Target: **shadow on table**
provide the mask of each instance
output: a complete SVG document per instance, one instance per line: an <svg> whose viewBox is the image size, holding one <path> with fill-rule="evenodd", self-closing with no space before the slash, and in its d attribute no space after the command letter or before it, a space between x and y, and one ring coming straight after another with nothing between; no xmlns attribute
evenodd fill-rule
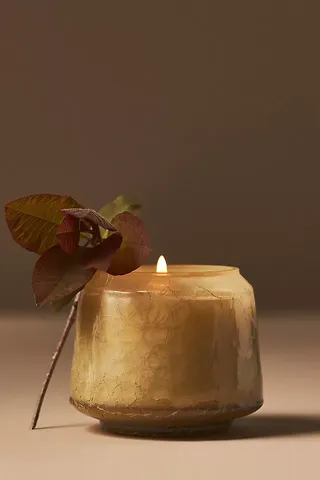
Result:
<svg viewBox="0 0 320 480"><path fill-rule="evenodd" d="M166 438L162 437L140 437L129 436L133 438L159 440L201 441L254 439L261 438L289 437L303 435L311 435L320 434L320 416L311 415L279 414L257 414L235 421L227 433L211 435L186 437L181 438L177 437ZM114 434L103 432L100 427L99 423L87 427L87 430L93 434L122 437Z"/></svg>

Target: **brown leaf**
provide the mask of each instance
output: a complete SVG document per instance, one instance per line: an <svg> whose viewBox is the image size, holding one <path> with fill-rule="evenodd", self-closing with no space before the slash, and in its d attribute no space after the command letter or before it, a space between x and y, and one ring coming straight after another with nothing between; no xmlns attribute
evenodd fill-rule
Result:
<svg viewBox="0 0 320 480"><path fill-rule="evenodd" d="M148 256L151 250L149 244L149 240L147 232L141 219L130 212L124 212L117 215L112 221L112 223L121 234L123 238L121 246L117 253L113 257L110 266L107 271L110 275L123 275L129 273L141 266Z"/></svg>
<svg viewBox="0 0 320 480"><path fill-rule="evenodd" d="M80 221L75 217L71 215L66 215L61 224L57 228L57 232L56 234L59 240L61 248L67 253L71 254L76 251L79 243L80 235Z"/></svg>
<svg viewBox="0 0 320 480"><path fill-rule="evenodd" d="M79 219L85 220L93 226L94 225L98 226L110 231L116 231L116 228L106 219L94 210L93 209L77 208L71 208L67 209L63 209L61 213L71 215Z"/></svg>
<svg viewBox="0 0 320 480"><path fill-rule="evenodd" d="M87 249L88 250L85 257L86 263L87 268L91 268L90 267L104 271L107 271L109 267L113 257L120 247L122 242L122 236L120 232L114 232L114 233L100 243L100 244L93 248Z"/></svg>
<svg viewBox="0 0 320 480"><path fill-rule="evenodd" d="M68 196L53 195L47 194L32 195L18 199L10 203L5 206L5 214L7 223L13 238L19 245L30 251L41 254L59 242L56 236L57 225L59 225L63 219L63 215L61 209L76 207L81 209L81 205L72 198Z"/></svg>
<svg viewBox="0 0 320 480"><path fill-rule="evenodd" d="M75 297L84 287L82 285L80 288L72 292L64 297L60 298L57 300L53 300L50 304L56 312L59 312L60 311L72 301Z"/></svg>
<svg viewBox="0 0 320 480"><path fill-rule="evenodd" d="M73 292L77 292L82 289L85 285L92 277L96 270L93 268L87 268L85 257L88 249L80 247L76 253L71 255L63 251L59 245L56 245L43 254L36 262L32 279L32 286L37 306L41 305L59 300L69 295Z"/></svg>

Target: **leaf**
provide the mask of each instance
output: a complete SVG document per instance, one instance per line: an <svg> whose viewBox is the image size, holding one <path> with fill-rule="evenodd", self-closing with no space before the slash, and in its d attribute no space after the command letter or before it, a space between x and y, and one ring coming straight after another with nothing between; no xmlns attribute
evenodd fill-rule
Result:
<svg viewBox="0 0 320 480"><path fill-rule="evenodd" d="M75 217L71 215L66 215L61 224L57 228L57 232L56 234L59 240L61 248L67 253L71 254L75 252L78 246L80 238L80 221Z"/></svg>
<svg viewBox="0 0 320 480"><path fill-rule="evenodd" d="M95 225L103 228L110 231L116 231L116 229L108 220L92 209L78 208L72 208L68 209L62 209L62 213L66 215L71 215L79 219L89 222L91 226Z"/></svg>
<svg viewBox="0 0 320 480"><path fill-rule="evenodd" d="M112 223L112 219L122 212L126 211L133 212L137 213L141 208L141 204L131 202L122 195L116 197L113 201L109 203L104 206L99 210L99 214ZM104 231L106 232L102 232L102 237L105 238L108 236L108 231Z"/></svg>
<svg viewBox="0 0 320 480"><path fill-rule="evenodd" d="M94 210L92 209L75 209L66 209L62 211L63 214L68 215L72 215L77 218L81 220L81 228L87 225L91 226L92 230L89 232L92 234L92 238L91 242L94 246L101 242L101 237L103 232L108 231L116 231L115 227L106 219ZM100 228L103 229L100 232Z"/></svg>
<svg viewBox="0 0 320 480"><path fill-rule="evenodd" d="M37 261L33 273L32 282L32 286L37 306L60 300L74 292L80 291L92 277L96 270L93 268L86 268L86 261L85 257L88 249L80 246L76 254L70 255L63 251L59 245L55 245L42 255Z"/></svg>
<svg viewBox="0 0 320 480"><path fill-rule="evenodd" d="M57 300L53 300L50 304L56 312L59 312L60 311L72 301L75 297L84 287L80 287L80 288L61 298Z"/></svg>
<svg viewBox="0 0 320 480"><path fill-rule="evenodd" d="M65 196L45 194L38 194L21 198L9 203L5 207L5 214L7 223L13 238L19 245L30 251L41 254L59 242L56 236L57 225L59 225L63 219L62 209L76 207L78 208L82 206L70 196Z"/></svg>
<svg viewBox="0 0 320 480"><path fill-rule="evenodd" d="M110 266L107 271L110 275L124 275L140 267L148 256L151 250L149 244L149 240L147 232L141 219L133 214L127 211L117 215L112 221L113 224L121 234L123 238L121 247L112 259Z"/></svg>
<svg viewBox="0 0 320 480"><path fill-rule="evenodd" d="M50 303L58 310L69 303L76 294L83 289L85 285L92 277L97 269L106 271L109 267L114 254L118 251L122 241L122 237L119 232L115 232L110 236L94 248L89 248L79 247L76 253L72 255L68 254L58 245L53 247L42 255L36 263L33 274L32 285L37 306Z"/></svg>
<svg viewBox="0 0 320 480"><path fill-rule="evenodd" d="M107 238L103 240L100 244L93 248L87 249L88 251L86 255L86 267L98 269L103 271L107 271L111 263L113 257L120 247L122 242L122 236L120 232L115 232Z"/></svg>

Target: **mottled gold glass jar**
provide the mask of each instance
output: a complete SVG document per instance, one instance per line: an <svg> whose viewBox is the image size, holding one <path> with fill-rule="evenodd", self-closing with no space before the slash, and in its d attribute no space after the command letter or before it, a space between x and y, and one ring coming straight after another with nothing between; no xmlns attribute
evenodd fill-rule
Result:
<svg viewBox="0 0 320 480"><path fill-rule="evenodd" d="M155 267L145 266L128 275L115 277L102 273L97 273L81 294L77 317L75 347L72 369L71 402L78 410L101 421L103 428L112 432L143 435L179 435L220 431L228 427L233 419L250 414L262 406L262 383L253 289L234 267L189 265L185 266L169 266L169 273L161 274L155 272Z"/></svg>

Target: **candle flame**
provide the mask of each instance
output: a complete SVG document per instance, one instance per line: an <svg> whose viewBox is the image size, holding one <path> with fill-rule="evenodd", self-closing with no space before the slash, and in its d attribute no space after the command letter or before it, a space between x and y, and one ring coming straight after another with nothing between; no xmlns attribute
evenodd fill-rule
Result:
<svg viewBox="0 0 320 480"><path fill-rule="evenodd" d="M167 273L167 264L165 259L163 255L161 255L158 260L156 270L157 273Z"/></svg>

